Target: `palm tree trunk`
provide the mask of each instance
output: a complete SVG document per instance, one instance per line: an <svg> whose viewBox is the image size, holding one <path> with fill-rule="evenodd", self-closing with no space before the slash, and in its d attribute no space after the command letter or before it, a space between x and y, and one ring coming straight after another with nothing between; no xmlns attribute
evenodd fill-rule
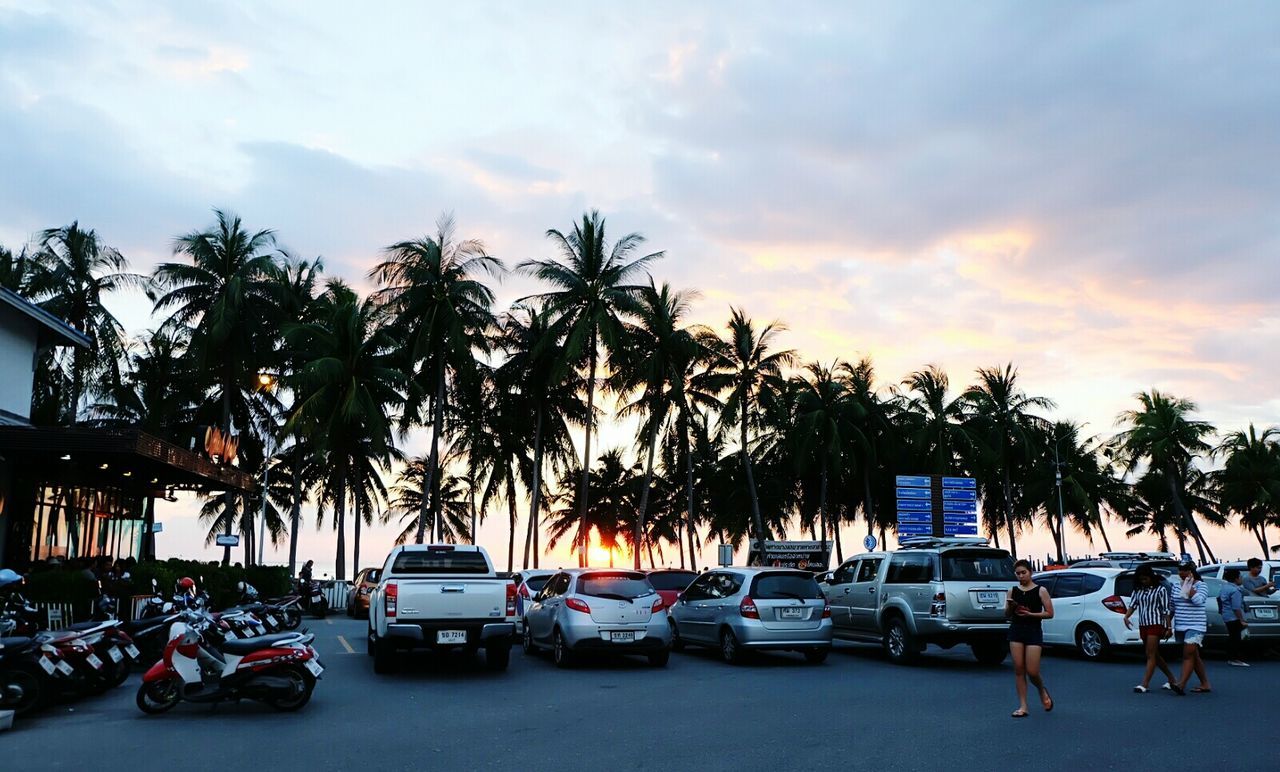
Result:
<svg viewBox="0 0 1280 772"><path fill-rule="evenodd" d="M300 448L295 439L295 447L291 461L292 471L292 482L290 524L289 578L296 576L296 565L301 502L301 457Z"/></svg>
<svg viewBox="0 0 1280 772"><path fill-rule="evenodd" d="M874 499L871 486L869 463L862 469L862 477L864 493L863 507L868 529L868 534L872 533L875 526L875 508ZM885 546L882 541L882 547Z"/></svg>
<svg viewBox="0 0 1280 772"><path fill-rule="evenodd" d="M656 568L653 545L651 541L646 543L648 557L650 565L650 569Z"/></svg>
<svg viewBox="0 0 1280 772"><path fill-rule="evenodd" d="M223 412L222 419L224 438L229 438L231 430L230 401L230 390L233 386L230 378L224 377L222 399L222 408ZM228 536L232 534L233 506L233 496L229 491L225 498L224 523L224 535ZM230 566L230 558L231 548L228 544L224 549L222 563L223 567Z"/></svg>
<svg viewBox="0 0 1280 772"><path fill-rule="evenodd" d="M543 412L540 405L536 412L533 448L533 463L532 482L530 496L530 509L528 529L525 543L522 567L528 569L530 560L530 543L536 531L537 526L541 480L542 453L541 440L543 421Z"/></svg>
<svg viewBox="0 0 1280 772"><path fill-rule="evenodd" d="M509 533L508 554L507 571L510 572L514 570L514 553L516 537L517 516L517 512L514 480L509 473L507 476L507 496L510 532Z"/></svg>
<svg viewBox="0 0 1280 772"><path fill-rule="evenodd" d="M696 533L694 515L694 471L692 455L689 440L689 426L686 418L685 425L681 430L681 437L682 449L685 457L686 473L686 485L687 501L686 505L688 550L689 554L689 566L691 570L696 570Z"/></svg>
<svg viewBox="0 0 1280 772"><path fill-rule="evenodd" d="M337 537L335 571L335 578L339 580L345 579L345 522L347 471L347 463L345 459L340 462L339 476L337 482L336 490L337 496L335 504L335 514L337 521Z"/></svg>
<svg viewBox="0 0 1280 772"><path fill-rule="evenodd" d="M1263 529L1259 526L1252 526L1250 529L1262 549L1264 557L1268 552L1268 550L1264 534L1262 532Z"/></svg>
<svg viewBox="0 0 1280 772"><path fill-rule="evenodd" d="M747 443L748 437L748 428L749 402L748 396L744 394L741 407L742 414L740 424L740 433L741 453L752 509L753 524L756 532L758 558L763 566L765 555L765 539L764 526Z"/></svg>
<svg viewBox="0 0 1280 772"><path fill-rule="evenodd" d="M431 416L432 434L428 463L424 472L424 479L417 532L415 536L415 543L422 544L424 537L428 515L431 510L433 477L439 456L439 438L443 424L442 413L445 385L445 374L443 361L440 362L435 395L429 408ZM438 540L436 519L432 520L432 542Z"/></svg>
<svg viewBox="0 0 1280 772"><path fill-rule="evenodd" d="M1175 477L1170 470L1166 469L1165 476L1171 492L1175 509L1186 525L1196 544L1202 565L1206 563L1206 549L1210 558L1212 558L1212 551L1208 547L1192 514L1184 504Z"/></svg>
<svg viewBox="0 0 1280 772"><path fill-rule="evenodd" d="M1002 476L1002 487L1004 499L1006 526L1009 534L1010 550L1010 554L1016 559L1018 554L1016 547L1016 526L1012 503L1012 495L1010 478L1008 464L1005 463Z"/></svg>
<svg viewBox="0 0 1280 772"><path fill-rule="evenodd" d="M596 330L593 326L589 339L589 370L586 425L582 469L582 477L579 494L579 534L578 557L580 567L587 567L589 531L587 517L589 498L589 473L591 462L591 439L593 424L594 395L597 363L597 349Z"/></svg>
<svg viewBox="0 0 1280 772"><path fill-rule="evenodd" d="M1103 540L1106 551L1110 552L1112 549L1105 528L1103 520L1103 516L1100 511L1097 524L1099 532Z"/></svg>
<svg viewBox="0 0 1280 772"><path fill-rule="evenodd" d="M361 532L363 513L360 507L356 505L353 499L353 513L354 517L353 540L353 558L352 567L353 577L360 569L360 554Z"/></svg>
<svg viewBox="0 0 1280 772"><path fill-rule="evenodd" d="M641 566L639 546L643 541L645 516L646 516L653 476L653 465L658 426L658 422L651 417L651 424L646 451L646 469L643 488L634 529L634 542L636 548L633 552L633 566L637 571ZM650 549L650 561L652 565L652 553Z"/></svg>
<svg viewBox="0 0 1280 772"><path fill-rule="evenodd" d="M821 532L820 543L822 552L825 554L827 550L827 515L826 508L828 477L828 462L824 454L821 469L820 494L819 507L819 516Z"/></svg>
<svg viewBox="0 0 1280 772"><path fill-rule="evenodd" d="M843 553L841 535L841 529L838 523L834 530L834 539L837 556L837 560L838 564L843 563Z"/></svg>

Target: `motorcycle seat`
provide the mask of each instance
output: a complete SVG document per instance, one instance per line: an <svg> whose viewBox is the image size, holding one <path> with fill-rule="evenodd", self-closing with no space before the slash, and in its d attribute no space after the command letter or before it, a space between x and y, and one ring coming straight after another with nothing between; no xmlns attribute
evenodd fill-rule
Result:
<svg viewBox="0 0 1280 772"><path fill-rule="evenodd" d="M282 643L296 641L301 637L296 633L278 633L236 640L228 640L220 647L224 652L236 654L245 654L277 645Z"/></svg>
<svg viewBox="0 0 1280 772"><path fill-rule="evenodd" d="M8 637L0 638L0 651L19 651L28 647L32 642L32 638L19 636Z"/></svg>
<svg viewBox="0 0 1280 772"><path fill-rule="evenodd" d="M65 626L64 630L75 632L82 632L97 631L100 629L105 630L114 625L110 624L111 620L105 621L88 621Z"/></svg>

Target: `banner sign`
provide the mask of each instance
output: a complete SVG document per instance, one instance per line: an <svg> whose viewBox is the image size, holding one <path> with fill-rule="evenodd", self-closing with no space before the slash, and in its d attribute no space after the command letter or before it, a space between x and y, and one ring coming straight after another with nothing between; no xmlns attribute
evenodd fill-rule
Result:
<svg viewBox="0 0 1280 772"><path fill-rule="evenodd" d="M827 549L823 550L821 541L766 541L764 559L762 563L756 543L753 539L749 546L747 565L783 568L791 568L816 572L825 571L828 566L831 547L831 542L827 542Z"/></svg>

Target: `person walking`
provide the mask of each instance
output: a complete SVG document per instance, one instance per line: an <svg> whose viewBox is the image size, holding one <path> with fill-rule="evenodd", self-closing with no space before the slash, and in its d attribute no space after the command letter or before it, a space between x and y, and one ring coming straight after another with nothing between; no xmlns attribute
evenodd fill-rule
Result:
<svg viewBox="0 0 1280 772"><path fill-rule="evenodd" d="M1173 626L1175 638L1183 647L1183 657L1181 679L1171 686L1172 691L1180 696L1185 695L1193 671L1199 680L1199 685L1189 691L1196 693L1210 693L1212 689L1207 676L1203 659L1200 652L1207 630L1207 616L1205 608L1208 597L1207 585L1200 577L1194 563L1188 562L1179 565L1179 581L1173 593Z"/></svg>
<svg viewBox="0 0 1280 772"><path fill-rule="evenodd" d="M1040 668L1043 645L1042 620L1054 618L1052 601L1046 589L1033 582L1031 564L1025 560L1018 560L1013 569L1019 584L1008 591L1006 602L1006 616L1010 621L1008 636L1009 645L1015 668L1015 683L1020 706L1010 715L1016 719L1029 716L1027 698L1027 680L1036 687L1044 710L1049 713L1054 707L1054 702L1041 677Z"/></svg>
<svg viewBox="0 0 1280 772"><path fill-rule="evenodd" d="M1229 568L1223 571L1224 585L1218 596L1219 610L1222 616L1228 632L1227 656L1228 666L1249 667L1241 658L1243 630L1249 626L1245 620L1242 585L1243 581L1239 569Z"/></svg>
<svg viewBox="0 0 1280 772"><path fill-rule="evenodd" d="M1160 652L1160 642L1172 635L1172 615L1173 611L1170 587L1158 577L1149 564L1138 565L1135 574L1135 588L1124 621L1127 628L1132 629L1131 618L1136 615L1140 635L1146 655L1146 664L1142 682L1133 688L1134 693L1147 693L1155 671L1158 667L1166 678L1166 687L1177 680Z"/></svg>

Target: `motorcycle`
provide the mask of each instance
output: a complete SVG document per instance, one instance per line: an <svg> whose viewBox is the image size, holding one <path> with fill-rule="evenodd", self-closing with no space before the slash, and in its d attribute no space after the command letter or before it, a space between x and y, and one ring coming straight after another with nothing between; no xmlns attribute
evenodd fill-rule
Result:
<svg viewBox="0 0 1280 772"><path fill-rule="evenodd" d="M300 627L302 619L301 601L303 597L295 592L291 594L267 599L264 603L274 610L275 614L281 619L281 623L284 629L292 631Z"/></svg>
<svg viewBox="0 0 1280 772"><path fill-rule="evenodd" d="M318 618L324 618L329 610L329 602L324 593L323 583L315 580L308 581L305 587L300 587L301 593L304 600L303 607Z"/></svg>
<svg viewBox="0 0 1280 772"><path fill-rule="evenodd" d="M172 626L162 660L147 671L135 698L139 709L148 714L163 713L183 701L206 703L255 699L283 711L298 710L308 702L323 668L311 643L315 636L302 633L283 633L240 640L224 639L211 615L198 611L186 611ZM206 668L216 668L214 682L205 682ZM200 659L203 653L205 660L203 669Z"/></svg>
<svg viewBox="0 0 1280 772"><path fill-rule="evenodd" d="M55 647L40 643L31 637L17 636L0 638L0 710L12 710L18 716L26 715L44 706L58 689L57 680L68 676L73 670L67 663L63 662Z"/></svg>

